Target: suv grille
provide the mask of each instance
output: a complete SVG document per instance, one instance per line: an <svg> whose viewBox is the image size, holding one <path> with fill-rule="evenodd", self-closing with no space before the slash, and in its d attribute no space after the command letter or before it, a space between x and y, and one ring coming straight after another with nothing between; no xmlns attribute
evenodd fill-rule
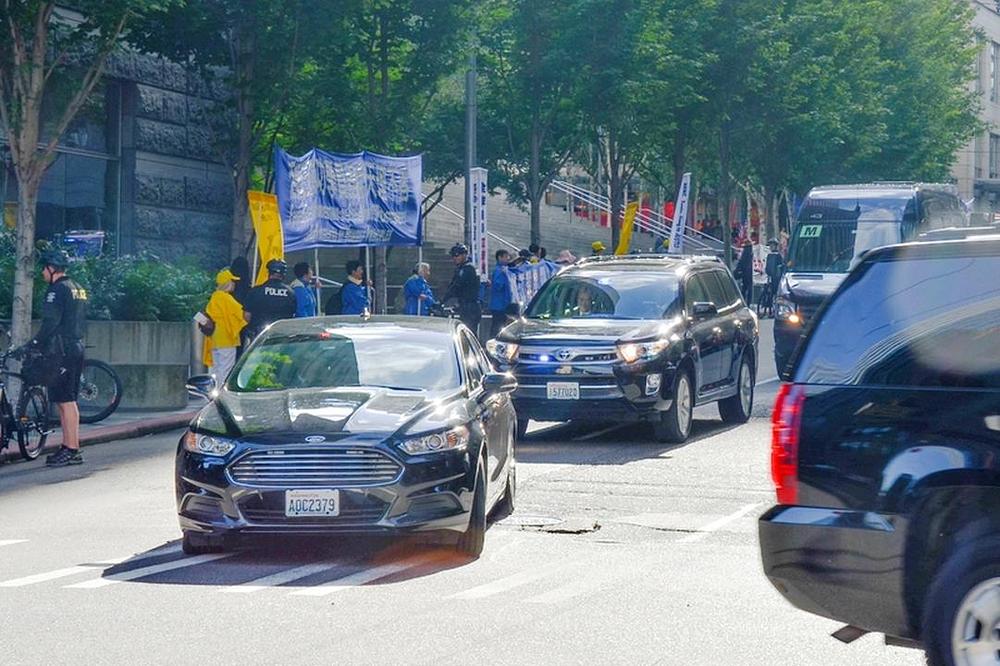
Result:
<svg viewBox="0 0 1000 666"><path fill-rule="evenodd" d="M395 481L402 471L401 465L379 451L306 448L296 449L283 449L281 453L265 450L250 452L232 463L228 469L233 482L243 485L257 487L293 487L297 488L318 487L351 487L381 485Z"/></svg>
<svg viewBox="0 0 1000 666"><path fill-rule="evenodd" d="M615 346L585 347L561 346L551 345L547 346L525 345L521 350L518 356L518 360L523 363L545 363L554 364L565 363L577 365L591 363L609 363L617 360L617 350Z"/></svg>

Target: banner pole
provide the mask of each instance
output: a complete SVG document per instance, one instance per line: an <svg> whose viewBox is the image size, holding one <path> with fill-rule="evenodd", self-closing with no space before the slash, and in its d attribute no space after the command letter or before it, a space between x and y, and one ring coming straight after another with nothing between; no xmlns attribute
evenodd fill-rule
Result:
<svg viewBox="0 0 1000 666"><path fill-rule="evenodd" d="M317 316L321 312L322 306L321 289L322 291L322 283L320 279L320 274L319 255L318 248L314 248L314 258L315 280L316 304L316 312Z"/></svg>
<svg viewBox="0 0 1000 666"><path fill-rule="evenodd" d="M364 278L365 282L363 286L365 292L369 297L369 311L373 311L373 304L371 301L372 292L369 288L368 283L371 279L370 246L365 246L365 276Z"/></svg>

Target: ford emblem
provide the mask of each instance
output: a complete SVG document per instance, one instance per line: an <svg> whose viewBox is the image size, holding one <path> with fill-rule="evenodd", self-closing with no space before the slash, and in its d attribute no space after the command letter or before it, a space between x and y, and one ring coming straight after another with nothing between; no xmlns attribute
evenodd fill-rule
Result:
<svg viewBox="0 0 1000 666"><path fill-rule="evenodd" d="M320 443L326 441L326 437L319 435L313 435L305 437L305 442L311 444Z"/></svg>

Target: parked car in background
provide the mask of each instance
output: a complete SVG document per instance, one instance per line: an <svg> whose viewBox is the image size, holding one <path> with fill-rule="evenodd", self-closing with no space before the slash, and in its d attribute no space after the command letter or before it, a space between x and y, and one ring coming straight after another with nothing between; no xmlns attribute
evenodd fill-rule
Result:
<svg viewBox="0 0 1000 666"><path fill-rule="evenodd" d="M502 367L514 373L519 383L513 397L522 435L529 419L552 421L650 422L657 440L681 443L690 435L694 406L717 402L723 420L739 424L750 418L757 370L758 322L743 300L729 270L715 257L677 257L654 254L584 259L550 279L529 304L523 317L503 329L486 347Z"/></svg>
<svg viewBox="0 0 1000 666"><path fill-rule="evenodd" d="M864 252L873 248L912 240L922 233L937 229L966 227L968 220L954 184L890 183L816 187L809 192L798 214L789 245L786 272L779 284L775 298L775 362L779 371L785 367L803 332L826 297L836 289Z"/></svg>
<svg viewBox="0 0 1000 666"><path fill-rule="evenodd" d="M516 421L509 394L517 386L513 376L495 372L473 333L455 319L408 317L341 317L280 320L264 331L240 359L210 404L201 411L179 443L176 459L176 499L185 553L219 550L250 534L303 534L440 532L453 535L458 549L472 556L480 555L490 510L512 511L516 489L514 441Z"/></svg>
<svg viewBox="0 0 1000 666"><path fill-rule="evenodd" d="M758 521L764 571L776 588L796 607L858 627L855 636L866 631L885 633L890 642L924 645L932 665L996 663L1000 651L1000 280L1000 235L883 247L867 254L820 310L787 369L773 414L772 467L778 503Z"/></svg>

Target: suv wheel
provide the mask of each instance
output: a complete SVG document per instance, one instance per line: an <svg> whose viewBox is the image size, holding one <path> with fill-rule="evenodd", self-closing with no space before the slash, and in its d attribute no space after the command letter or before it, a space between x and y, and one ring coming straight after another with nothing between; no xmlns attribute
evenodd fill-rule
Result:
<svg viewBox="0 0 1000 666"><path fill-rule="evenodd" d="M719 413L723 421L727 423L738 424L746 423L750 418L753 406L754 392L754 372L748 357L745 353L739 368L737 380L737 393L731 397L718 402Z"/></svg>
<svg viewBox="0 0 1000 666"><path fill-rule="evenodd" d="M1000 653L1000 565L996 555L1000 550L1000 535L992 535L972 542L958 549L937 573L925 600L922 637L927 653L928 663L932 666L995 664Z"/></svg>
<svg viewBox="0 0 1000 666"><path fill-rule="evenodd" d="M689 372L678 372L672 392L674 396L671 407L660 414L660 419L653 422L654 437L657 441L667 443L682 443L689 437L693 416L693 409L694 399Z"/></svg>

